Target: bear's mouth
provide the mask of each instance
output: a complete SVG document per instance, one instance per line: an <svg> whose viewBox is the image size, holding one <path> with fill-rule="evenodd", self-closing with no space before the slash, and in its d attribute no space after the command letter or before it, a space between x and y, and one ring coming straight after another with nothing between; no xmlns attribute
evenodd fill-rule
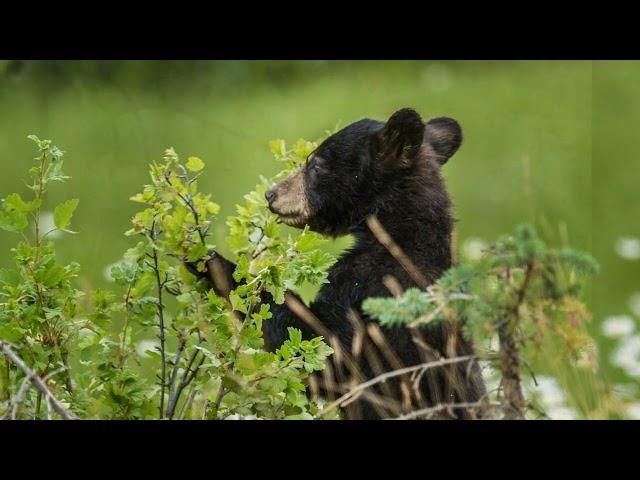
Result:
<svg viewBox="0 0 640 480"><path fill-rule="evenodd" d="M307 220L306 216L300 212L281 213L277 212L273 212L278 216L282 223L294 227L301 228L305 225Z"/></svg>

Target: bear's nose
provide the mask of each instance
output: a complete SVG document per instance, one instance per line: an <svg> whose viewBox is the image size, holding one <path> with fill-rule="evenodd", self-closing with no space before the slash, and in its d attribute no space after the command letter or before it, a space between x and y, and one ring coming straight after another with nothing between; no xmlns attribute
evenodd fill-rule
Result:
<svg viewBox="0 0 640 480"><path fill-rule="evenodd" d="M265 193L265 197L268 203L271 204L275 198L276 196L276 194L274 190L272 188Z"/></svg>

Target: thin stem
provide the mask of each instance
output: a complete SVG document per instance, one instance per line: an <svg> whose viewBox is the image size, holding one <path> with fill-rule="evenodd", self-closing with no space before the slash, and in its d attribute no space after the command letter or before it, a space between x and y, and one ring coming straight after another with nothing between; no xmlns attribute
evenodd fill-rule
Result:
<svg viewBox="0 0 640 480"><path fill-rule="evenodd" d="M133 285L133 282L129 284L127 292L125 296L125 315L123 329L121 334L121 338L119 358L119 368L122 368L126 359L126 337L129 324L130 316L129 318L130 308L129 306L130 302L130 298Z"/></svg>
<svg viewBox="0 0 640 480"><path fill-rule="evenodd" d="M183 371L182 376L175 398L174 402L176 405L178 401L183 389L194 379L200 366L201 366L204 361L204 355L199 363L193 371L192 368L194 362L197 356L200 352L196 347L190 357L189 361L185 370ZM199 340L198 345L204 340L200 336ZM175 405L173 405L173 409L175 409Z"/></svg>
<svg viewBox="0 0 640 480"><path fill-rule="evenodd" d="M250 317L253 312L254 305L249 302L247 306L247 313L238 332L238 343L234 350L234 359L236 359L241 346L241 336L244 329L248 323L247 321ZM219 407L223 398L230 391L225 387L221 384L214 404L216 414ZM237 370L236 369L237 365L234 360L233 371Z"/></svg>
<svg viewBox="0 0 640 480"><path fill-rule="evenodd" d="M50 234L54 232L60 230L56 228L53 228L42 235L41 238L42 240L48 236Z"/></svg>
<svg viewBox="0 0 640 480"><path fill-rule="evenodd" d="M11 399L10 404L11 408L7 410L5 414L2 418L4 420L10 417L14 421L17 417L18 410L20 405L24 400L27 392L31 386L30 378L27 376L25 376L20 387L17 392L15 396Z"/></svg>
<svg viewBox="0 0 640 480"><path fill-rule="evenodd" d="M193 355L189 365L183 374L183 376L175 394L173 403L170 408L172 409L168 413L169 419L172 419L175 412L176 407L184 389L193 382L205 360L204 354L196 366L192 371L190 368L193 361L197 357ZM184 407L183 405L183 412L186 405L186 402ZM190 401L187 399L187 403Z"/></svg>
<svg viewBox="0 0 640 480"><path fill-rule="evenodd" d="M191 406L195 397L196 393L196 385L192 384L188 394L186 400L183 404L179 414L178 415L178 419L184 419L185 416L188 410Z"/></svg>
<svg viewBox="0 0 640 480"><path fill-rule="evenodd" d="M39 418L41 405L42 396L42 392L40 391L38 391L36 402L35 410L34 415L34 419L36 420Z"/></svg>
<svg viewBox="0 0 640 480"><path fill-rule="evenodd" d="M11 387L9 362L3 358L0 358L0 401L9 400L11 397Z"/></svg>
<svg viewBox="0 0 640 480"><path fill-rule="evenodd" d="M179 337L179 343L178 350L175 357L172 372L169 383L169 395L166 415L170 420L174 414L175 404L175 384L179 367L180 362L184 351L186 346L186 339Z"/></svg>
<svg viewBox="0 0 640 480"><path fill-rule="evenodd" d="M160 419L164 418L164 401L166 385L166 369L165 346L166 339L165 336L165 327L164 312L163 297L162 297L164 285L160 277L157 249L154 246L152 250L153 263L154 262L152 267L155 273L158 295L157 311L160 331L159 336L160 344L161 368L161 374L160 378L161 386L161 392L159 410L159 417ZM156 227L156 223L154 220L150 232L151 240L155 246L157 236Z"/></svg>
<svg viewBox="0 0 640 480"><path fill-rule="evenodd" d="M66 372L65 379L65 387L69 393L73 393L73 388L70 371L71 371L69 367L68 360L68 353L65 353L61 355L64 368L62 369Z"/></svg>
<svg viewBox="0 0 640 480"><path fill-rule="evenodd" d="M225 386L224 388L221 382L216 399L214 403L214 409L217 417L219 407L223 398L229 391Z"/></svg>
<svg viewBox="0 0 640 480"><path fill-rule="evenodd" d="M38 185L38 189L36 199L42 199L44 192L44 179L43 177L45 169L46 159L46 152L43 152L40 162L40 168L39 175L37 178ZM35 211L35 238L36 248L40 248L40 205ZM40 253L36 252L36 260L38 260L38 254Z"/></svg>
<svg viewBox="0 0 640 480"><path fill-rule="evenodd" d="M187 194L187 198L183 195L174 188L176 194L191 211L194 217L194 222L197 228L198 233L202 244L206 245L205 235L202 231L199 221L199 215L195 207L191 194ZM173 184L166 174L164 176L166 183L173 188ZM187 183L189 184L192 182L187 179Z"/></svg>
<svg viewBox="0 0 640 480"><path fill-rule="evenodd" d="M414 411L404 415L394 418L396 420L409 420L424 416L429 416L444 410L455 409L465 409L486 408L488 404L481 402L460 402L462 403L440 404L433 407L430 407Z"/></svg>

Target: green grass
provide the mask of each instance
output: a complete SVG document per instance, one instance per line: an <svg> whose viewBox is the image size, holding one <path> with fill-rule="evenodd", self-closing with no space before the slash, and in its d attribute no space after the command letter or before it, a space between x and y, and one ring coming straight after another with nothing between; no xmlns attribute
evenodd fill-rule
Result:
<svg viewBox="0 0 640 480"><path fill-rule="evenodd" d="M0 83L0 197L17 190L27 194L22 182L35 152L27 134L53 139L66 152L67 171L73 178L63 188L53 187L48 206L68 197L81 198L73 228L81 233L58 240L58 252L64 260L76 259L82 265L81 286L86 289L105 285L103 268L117 260L133 241L123 235L137 206L128 200L147 180L147 163L160 158L165 147L174 146L180 155L199 155L208 165L200 186L222 205L221 219L234 211L234 206L256 183L260 174L271 175L278 169L266 146L271 138L316 138L340 121L342 125L364 117L384 119L400 107L413 106L426 118L444 115L455 117L462 125L465 139L462 148L443 169L454 202L460 241L471 236L491 240L526 221L532 221L552 244L568 241L576 247L592 251L603 265L602 273L587 293L595 318L592 330L607 353L610 345L600 338L596 324L606 315L625 312L629 293L638 287L638 263L618 259L612 246L620 235L640 235L637 219L640 136L634 132L640 112L634 100L640 94L639 63L562 61L474 62L347 62L318 64L312 72L284 82L269 82L257 76L232 87L221 78L182 78L168 86L120 79L109 82L89 81L78 73L64 86L22 81ZM213 237L224 254L225 223L220 220ZM17 239L7 232L0 235L0 251L7 252ZM0 266L7 266L7 254L0 257ZM333 246L338 249L347 243L344 239ZM607 370L616 380L618 372Z"/></svg>

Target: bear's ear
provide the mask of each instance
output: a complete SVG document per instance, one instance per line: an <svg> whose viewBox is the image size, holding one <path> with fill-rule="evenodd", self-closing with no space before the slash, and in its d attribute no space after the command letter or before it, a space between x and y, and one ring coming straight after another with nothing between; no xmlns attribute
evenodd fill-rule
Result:
<svg viewBox="0 0 640 480"><path fill-rule="evenodd" d="M389 119L383 128L376 133L375 140L376 156L379 161L390 167L397 166L403 168L409 167L416 156L423 142L425 126L420 116L415 110L409 108L405 108L395 112Z"/></svg>
<svg viewBox="0 0 640 480"><path fill-rule="evenodd" d="M441 165L444 165L448 160L458 149L462 141L462 131L460 126L456 120L446 117L441 117L433 119L426 123L425 128L425 142L430 144L437 156L437 159Z"/></svg>

